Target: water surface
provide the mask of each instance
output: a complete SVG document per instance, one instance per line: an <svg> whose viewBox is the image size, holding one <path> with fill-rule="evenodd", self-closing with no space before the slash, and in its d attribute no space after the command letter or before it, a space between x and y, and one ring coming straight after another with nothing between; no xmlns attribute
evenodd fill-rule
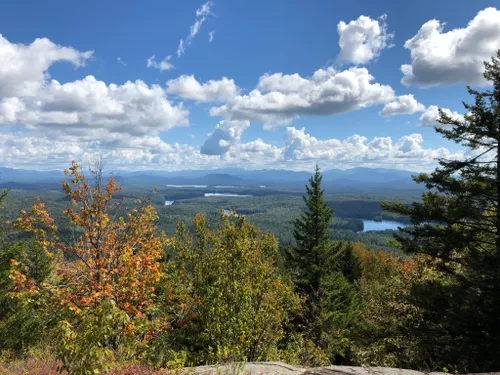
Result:
<svg viewBox="0 0 500 375"><path fill-rule="evenodd" d="M172 188L207 188L207 185L182 185L172 184L168 184L165 186Z"/></svg>
<svg viewBox="0 0 500 375"><path fill-rule="evenodd" d="M228 193L205 193L204 196L207 197L252 197L253 195L238 194Z"/></svg>
<svg viewBox="0 0 500 375"><path fill-rule="evenodd" d="M374 220L368 220L362 219L364 225L363 232L372 231L381 231L390 229L391 230L397 230L399 226L400 227L404 227L408 225L406 224L401 222L389 220L376 221Z"/></svg>

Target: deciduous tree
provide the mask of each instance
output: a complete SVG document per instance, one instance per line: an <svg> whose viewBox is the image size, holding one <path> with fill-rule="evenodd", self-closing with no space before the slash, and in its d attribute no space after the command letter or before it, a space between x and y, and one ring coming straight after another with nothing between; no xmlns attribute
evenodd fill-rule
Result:
<svg viewBox="0 0 500 375"><path fill-rule="evenodd" d="M283 337L285 325L298 307L299 301L293 291L293 287L282 274L277 264L278 254L278 243L272 234L263 234L242 217L235 218L221 213L221 217L215 229L211 229L205 215L196 215L193 232L189 232L183 225L179 225L171 250L177 261L191 300L189 310L191 314L183 323L186 332L190 332L190 345L195 351L191 359L195 363L214 363L230 360L245 361L267 360L276 354L277 344Z"/></svg>
<svg viewBox="0 0 500 375"><path fill-rule="evenodd" d="M58 236L57 229L44 204L37 198L29 212L23 211L15 224L17 228L32 233L39 247L51 258L54 271L53 277L38 284L27 270L28 265L14 260L11 275L15 283L17 296L29 299L43 294L49 299L60 324L62 339L58 354L68 369L81 373L103 367L130 336L146 334L148 323L156 312L156 293L162 270L161 260L167 240L155 227L156 212L147 199L134 202L134 208L128 211L122 210L123 200L113 200L113 195L121 190L111 175L104 184L101 166L91 171L91 181L87 180L80 170L80 166L74 162L65 175L71 176L70 181L63 181L63 190L71 202L72 207L63 211L74 231L74 239L70 242Z"/></svg>

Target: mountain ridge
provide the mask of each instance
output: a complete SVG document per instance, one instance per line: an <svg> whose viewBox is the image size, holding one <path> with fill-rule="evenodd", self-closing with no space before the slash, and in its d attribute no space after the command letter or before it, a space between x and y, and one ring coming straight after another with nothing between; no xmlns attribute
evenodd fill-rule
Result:
<svg viewBox="0 0 500 375"><path fill-rule="evenodd" d="M159 186L171 184L186 185L204 185L215 186L219 185L242 186L256 186L261 185L299 188L306 184L312 173L303 171L277 170L268 169L256 170L248 170L236 168L223 168L212 170L160 171L125 171L117 170L112 172L116 179L125 185L142 186ZM330 169L322 172L325 188L340 187L347 189L353 188L359 190L372 185L382 189L385 185L392 187L397 186L408 188L415 185L411 178L416 172L394 169L357 167L349 169ZM65 178L63 172L57 171L38 171L0 167L0 187L20 188L21 185L32 185L48 186Z"/></svg>

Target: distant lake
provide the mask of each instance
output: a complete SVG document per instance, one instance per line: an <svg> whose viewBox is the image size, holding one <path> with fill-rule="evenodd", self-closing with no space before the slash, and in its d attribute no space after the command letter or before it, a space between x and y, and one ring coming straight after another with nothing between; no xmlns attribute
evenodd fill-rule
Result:
<svg viewBox="0 0 500 375"><path fill-rule="evenodd" d="M165 202L165 206L169 206L173 204L174 202L175 201L170 201L166 200Z"/></svg>
<svg viewBox="0 0 500 375"><path fill-rule="evenodd" d="M230 193L205 193L204 196L207 197L252 197L253 195L236 194Z"/></svg>
<svg viewBox="0 0 500 375"><path fill-rule="evenodd" d="M168 184L165 186L172 188L205 188L208 186L206 185L182 185L172 184Z"/></svg>
<svg viewBox="0 0 500 375"><path fill-rule="evenodd" d="M381 231L390 229L391 230L397 230L399 226L400 227L404 227L408 225L407 224L400 222L388 220L376 221L372 220L368 220L362 219L364 226L363 232L372 231Z"/></svg>

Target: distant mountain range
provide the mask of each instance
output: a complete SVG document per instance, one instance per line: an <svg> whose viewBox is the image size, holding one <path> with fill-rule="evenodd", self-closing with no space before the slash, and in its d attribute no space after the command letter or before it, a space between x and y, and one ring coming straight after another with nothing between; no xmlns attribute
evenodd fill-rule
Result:
<svg viewBox="0 0 500 375"><path fill-rule="evenodd" d="M114 173L119 183L128 186L140 187L163 186L170 184L183 185L236 186L255 187L261 185L278 188L303 188L312 173L283 170L248 170L233 168L214 170L201 170L168 172L164 171L115 171ZM352 189L355 192L369 191L375 189L421 189L412 181L411 176L418 173L403 170L376 168L353 168L344 170L336 169L323 171L323 183L326 188L335 191L348 191ZM0 187L21 188L51 188L55 186L60 186L60 181L66 177L59 171L37 171L0 167Z"/></svg>

